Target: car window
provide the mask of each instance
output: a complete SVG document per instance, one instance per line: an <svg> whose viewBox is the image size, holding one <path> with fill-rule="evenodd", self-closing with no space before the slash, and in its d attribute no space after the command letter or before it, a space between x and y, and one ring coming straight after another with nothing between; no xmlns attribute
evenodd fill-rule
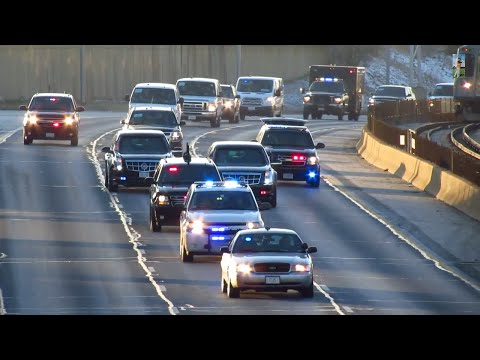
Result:
<svg viewBox="0 0 480 360"><path fill-rule="evenodd" d="M406 93L405 92L405 88L401 87L380 87L375 91L375 95L386 96L390 96L394 97L405 98Z"/></svg>
<svg viewBox="0 0 480 360"><path fill-rule="evenodd" d="M178 124L174 113L170 111L140 110L135 110L131 115L128 121L129 125L145 125L173 127L177 126Z"/></svg>
<svg viewBox="0 0 480 360"><path fill-rule="evenodd" d="M232 252L235 253L260 252L293 252L304 253L305 251L302 246L302 242L298 236L294 234L283 234L275 233L267 234L257 234L239 235L236 240L233 246Z"/></svg>
<svg viewBox="0 0 480 360"><path fill-rule="evenodd" d="M134 103L155 104L161 104L176 105L176 98L174 89L156 88L143 88L139 87L134 89L130 102Z"/></svg>
<svg viewBox="0 0 480 360"><path fill-rule="evenodd" d="M191 201L189 205L189 210L240 210L257 211L258 209L256 201L250 192L240 191L204 191L200 192L195 192L192 197Z"/></svg>
<svg viewBox="0 0 480 360"><path fill-rule="evenodd" d="M269 131L267 131L262 139L262 145L266 146L279 147L283 146L292 147L315 148L311 134L305 131L299 131L277 130L272 129Z"/></svg>
<svg viewBox="0 0 480 360"><path fill-rule="evenodd" d="M203 81L179 81L177 85L180 95L185 96L209 96L213 97L217 95L216 94L215 83L211 82Z"/></svg>
<svg viewBox="0 0 480 360"><path fill-rule="evenodd" d="M164 165L157 181L158 185L191 184L197 181L221 181L220 175L214 166L206 165L205 166L181 164L182 165L171 164L173 165Z"/></svg>
<svg viewBox="0 0 480 360"><path fill-rule="evenodd" d="M434 89L433 93L431 94L434 96L453 96L453 85L437 85Z"/></svg>
<svg viewBox="0 0 480 360"><path fill-rule="evenodd" d="M232 98L234 97L232 88L229 86L222 86L223 97L228 98Z"/></svg>
<svg viewBox="0 0 480 360"><path fill-rule="evenodd" d="M314 91L323 92L334 93L342 93L344 90L343 83L339 82L332 82L316 81L311 84L309 91Z"/></svg>
<svg viewBox="0 0 480 360"><path fill-rule="evenodd" d="M126 136L122 136L119 141L118 151L122 153L129 154L163 154L169 152L169 146L165 136L153 136L131 135Z"/></svg>
<svg viewBox="0 0 480 360"><path fill-rule="evenodd" d="M70 112L74 111L73 103L71 99L67 97L43 96L37 96L32 99L28 110L35 111L51 111Z"/></svg>
<svg viewBox="0 0 480 360"><path fill-rule="evenodd" d="M273 86L273 80L265 79L242 79L238 82L237 91L242 92L248 92L267 93L272 92Z"/></svg>
<svg viewBox="0 0 480 360"><path fill-rule="evenodd" d="M223 148L218 148L215 152L212 160L219 166L236 165L236 166L261 165L267 165L268 161L262 148L241 148L239 147L225 148L221 147Z"/></svg>

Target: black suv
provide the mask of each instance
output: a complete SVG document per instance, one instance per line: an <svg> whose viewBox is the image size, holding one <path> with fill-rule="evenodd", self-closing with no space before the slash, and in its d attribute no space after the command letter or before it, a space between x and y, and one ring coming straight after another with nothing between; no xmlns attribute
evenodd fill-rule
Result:
<svg viewBox="0 0 480 360"><path fill-rule="evenodd" d="M114 136L110 147L103 147L101 151L105 153L105 185L109 191L117 191L119 185L126 186L149 186L145 179L153 176L160 159L165 158L172 157L171 150L167 138L163 132L159 130L120 130Z"/></svg>
<svg viewBox="0 0 480 360"><path fill-rule="evenodd" d="M72 95L64 93L36 93L31 99L28 105L19 105L20 110L26 111L23 122L23 141L25 145L31 144L34 139L47 140L70 140L72 146L77 146L79 130L80 118L78 113L85 110L83 106L77 106L75 99Z"/></svg>
<svg viewBox="0 0 480 360"><path fill-rule="evenodd" d="M264 147L260 144L256 142L242 141L218 141L211 144L208 150L206 157L212 159L216 164L221 174L224 181L231 180L248 184L251 188L256 198L258 203L267 202L273 207L277 207L277 173L273 168L268 155Z"/></svg>
<svg viewBox="0 0 480 360"><path fill-rule="evenodd" d="M120 122L124 125L124 129L151 129L163 131L167 137L172 150L183 150L183 135L181 125L185 125L185 121L179 121L174 111L170 107L158 106L149 106L147 107L134 107L129 110L126 119L122 119Z"/></svg>
<svg viewBox="0 0 480 360"><path fill-rule="evenodd" d="M279 180L296 181L306 181L306 183L314 187L319 187L320 181L320 168L319 159L316 149L324 148L326 144L320 143L315 144L312 136L309 130L305 125L307 120L292 118L262 118L264 124L259 131L255 140L264 146L270 157L272 163L272 167L277 171Z"/></svg>
<svg viewBox="0 0 480 360"><path fill-rule="evenodd" d="M222 119L228 119L230 123L238 123L240 119L240 97L237 93L234 85L221 84L223 103Z"/></svg>
<svg viewBox="0 0 480 360"><path fill-rule="evenodd" d="M221 181L221 176L214 162L205 158L192 158L189 152L189 148L187 143L187 149L182 157L166 158L161 160L153 177L146 180L150 187L150 218L149 222L151 231L156 232L161 231L163 225L179 225L179 217L181 212L184 208L184 200L190 186L196 182Z"/></svg>
<svg viewBox="0 0 480 360"><path fill-rule="evenodd" d="M348 108L349 97L344 85L344 81L342 79L332 78L320 78L320 79L312 82L308 90L300 89L303 94L303 118L308 120L308 116L311 115L312 119L321 119L323 114L330 115L336 115L339 120L343 120L343 117ZM352 119L350 115L348 119Z"/></svg>

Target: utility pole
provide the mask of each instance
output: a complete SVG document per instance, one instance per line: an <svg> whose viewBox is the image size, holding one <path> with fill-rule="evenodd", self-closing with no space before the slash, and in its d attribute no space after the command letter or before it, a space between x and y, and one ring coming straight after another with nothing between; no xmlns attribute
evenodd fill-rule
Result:
<svg viewBox="0 0 480 360"><path fill-rule="evenodd" d="M241 76L242 68L241 58L242 52L241 45L237 45L236 48L237 72L237 79Z"/></svg>
<svg viewBox="0 0 480 360"><path fill-rule="evenodd" d="M421 50L421 46L419 45L410 45L410 69L409 86L413 86L414 76L414 61L417 54L418 53L419 54L417 59L419 66L419 72L418 74L419 76L420 81L423 77L420 60L421 54L420 56Z"/></svg>
<svg viewBox="0 0 480 360"><path fill-rule="evenodd" d="M391 57L391 53L390 48L389 46L386 50L386 82L385 82L388 86L390 83L390 73Z"/></svg>
<svg viewBox="0 0 480 360"><path fill-rule="evenodd" d="M85 92L86 84L85 63L84 59L85 55L85 45L81 45L80 50L80 101L84 104L86 103L86 99Z"/></svg>

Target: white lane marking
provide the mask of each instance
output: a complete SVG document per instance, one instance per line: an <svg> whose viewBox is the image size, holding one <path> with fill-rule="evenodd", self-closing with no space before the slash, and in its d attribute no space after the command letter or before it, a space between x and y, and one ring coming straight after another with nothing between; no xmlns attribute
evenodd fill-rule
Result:
<svg viewBox="0 0 480 360"><path fill-rule="evenodd" d="M117 206L121 209L123 209L123 205L119 203Z"/></svg>
<svg viewBox="0 0 480 360"><path fill-rule="evenodd" d="M4 304L3 294L1 288L0 289L0 315L5 315L7 314Z"/></svg>
<svg viewBox="0 0 480 360"><path fill-rule="evenodd" d="M146 250L142 249L137 250L143 255L145 255L145 251Z"/></svg>
<svg viewBox="0 0 480 360"><path fill-rule="evenodd" d="M185 304L186 306L190 308L194 308L194 306L190 304Z"/></svg>
<svg viewBox="0 0 480 360"><path fill-rule="evenodd" d="M331 292L327 285L323 284L318 285L327 292Z"/></svg>
<svg viewBox="0 0 480 360"><path fill-rule="evenodd" d="M314 286L328 299L333 306L336 312L341 315L345 315L345 313L343 313L340 307L330 295L329 293L324 290L323 289L320 285L315 282L314 281Z"/></svg>
<svg viewBox="0 0 480 360"><path fill-rule="evenodd" d="M192 142L190 143L190 147L192 150L192 154L197 157L199 157L199 156L196 151L195 145L197 142L199 140L207 135L215 133L219 131L227 131L236 128L246 127L254 125L255 124L249 124L245 125L233 126L231 127L222 129L218 130L219 129L215 130L209 131L198 136L194 138Z"/></svg>
<svg viewBox="0 0 480 360"><path fill-rule="evenodd" d="M334 185L327 179L322 177L325 183L339 193L356 205L363 211L386 227L389 231L399 239L405 242L420 253L424 258L434 263L435 267L450 274L455 277L461 280L476 290L480 292L480 288L475 284L464 278L460 275L451 270L448 269L440 263L440 261L431 256L425 251L411 241L407 238L401 235L394 227L366 208L361 204L346 193L341 190ZM447 262L442 261L443 263Z"/></svg>
<svg viewBox="0 0 480 360"><path fill-rule="evenodd" d="M165 286L163 285L159 285L159 289L160 288L162 292L166 292L167 291Z"/></svg>
<svg viewBox="0 0 480 360"><path fill-rule="evenodd" d="M343 306L344 309L349 313L353 313L353 310L348 306Z"/></svg>
<svg viewBox="0 0 480 360"><path fill-rule="evenodd" d="M0 136L0 144L3 143L10 137L18 131L22 130L24 128L20 127L12 131L8 132L4 135Z"/></svg>
<svg viewBox="0 0 480 360"><path fill-rule="evenodd" d="M138 240L141 236L133 227L129 226L124 212L117 204L112 194L103 186L103 190L109 195L111 204L117 212L123 225L125 231L131 242L133 249L137 254L137 262L145 272L147 277L155 289L160 298L168 305L168 310L170 314L175 315L179 312L172 302L166 297L159 284L155 280L153 275L146 264L146 259L142 256L141 249L138 248ZM114 132L118 131L118 129L114 129L101 135L91 143L90 142L91 148L87 147L87 153L90 157L89 158L95 166L97 177L101 184L105 183L104 174L103 176L101 165L96 157L97 152L96 147L97 142L103 137Z"/></svg>
<svg viewBox="0 0 480 360"><path fill-rule="evenodd" d="M153 273L157 271L152 267L148 267L149 271Z"/></svg>

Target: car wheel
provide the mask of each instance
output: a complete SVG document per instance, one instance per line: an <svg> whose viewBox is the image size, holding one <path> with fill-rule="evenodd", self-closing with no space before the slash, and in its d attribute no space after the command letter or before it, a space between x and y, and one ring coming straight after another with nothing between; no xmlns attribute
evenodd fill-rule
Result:
<svg viewBox="0 0 480 360"><path fill-rule="evenodd" d="M306 120L308 119L310 114L309 113L309 112L304 110L303 113L303 119ZM312 115L312 120L313 118L313 113Z"/></svg>
<svg viewBox="0 0 480 360"><path fill-rule="evenodd" d="M324 113L320 112L316 114L316 119L322 119L323 114Z"/></svg>
<svg viewBox="0 0 480 360"><path fill-rule="evenodd" d="M78 135L75 135L75 136L71 138L71 146L77 146L78 144Z"/></svg>
<svg viewBox="0 0 480 360"><path fill-rule="evenodd" d="M272 208L278 207L277 206L277 192L275 187L274 192L275 193L274 196L271 198L270 203Z"/></svg>
<svg viewBox="0 0 480 360"><path fill-rule="evenodd" d="M240 112L240 120L245 120L245 116L246 117L244 113Z"/></svg>
<svg viewBox="0 0 480 360"><path fill-rule="evenodd" d="M240 289L232 287L231 281L228 281L227 288L227 294L229 298L239 298L240 296Z"/></svg>
<svg viewBox="0 0 480 360"><path fill-rule="evenodd" d="M113 181L112 177L113 177L110 169L109 168L108 176L108 180L107 187L110 192L117 192L118 190L118 184L114 184Z"/></svg>
<svg viewBox="0 0 480 360"><path fill-rule="evenodd" d="M28 137L24 137L23 143L25 144L23 145L28 145L32 143L33 141L34 140Z"/></svg>
<svg viewBox="0 0 480 360"><path fill-rule="evenodd" d="M225 280L224 280L222 276L221 283L221 292L223 293L227 293L227 284Z"/></svg>
<svg viewBox="0 0 480 360"><path fill-rule="evenodd" d="M313 282L311 285L305 288L300 290L301 295L305 298L313 298L314 296L314 287Z"/></svg>
<svg viewBox="0 0 480 360"><path fill-rule="evenodd" d="M235 116L235 123L239 123L240 119L240 115L238 111Z"/></svg>
<svg viewBox="0 0 480 360"><path fill-rule="evenodd" d="M150 209L150 215L149 226L151 231L153 232L157 232L161 231L161 226L159 226L158 222L155 220L153 212L151 208Z"/></svg>
<svg viewBox="0 0 480 360"><path fill-rule="evenodd" d="M105 166L105 174L104 185L107 189L108 187L108 171L106 167L106 164Z"/></svg>
<svg viewBox="0 0 480 360"><path fill-rule="evenodd" d="M351 120L349 121L353 120L353 115L350 113L348 113L348 120Z"/></svg>
<svg viewBox="0 0 480 360"><path fill-rule="evenodd" d="M343 108L340 113L338 115L338 120L343 120L344 113Z"/></svg>

